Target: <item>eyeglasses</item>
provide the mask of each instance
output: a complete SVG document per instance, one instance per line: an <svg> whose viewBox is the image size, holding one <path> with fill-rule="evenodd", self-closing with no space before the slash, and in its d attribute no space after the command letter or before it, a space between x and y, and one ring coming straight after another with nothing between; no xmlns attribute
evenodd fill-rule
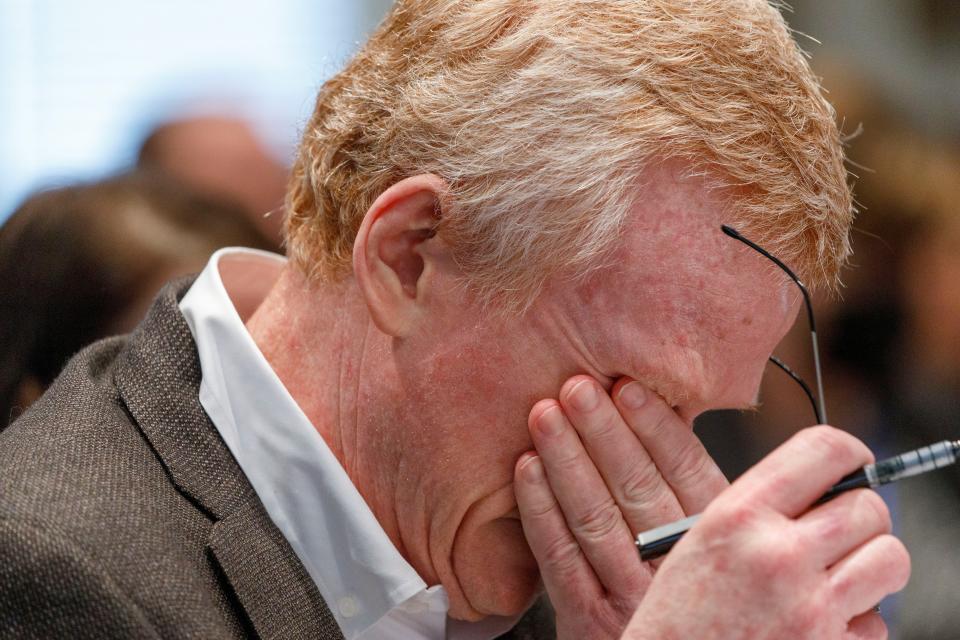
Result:
<svg viewBox="0 0 960 640"><path fill-rule="evenodd" d="M824 398L821 368L815 322L810 296L806 287L790 268L775 256L742 235L735 229L727 225L720 225L724 234L741 242L771 261L788 275L791 280L797 285L802 293L807 313L811 334L817 389L817 401L809 386L803 381L801 377L774 355L768 359L800 385L811 403L818 424L826 424L827 419Z"/></svg>

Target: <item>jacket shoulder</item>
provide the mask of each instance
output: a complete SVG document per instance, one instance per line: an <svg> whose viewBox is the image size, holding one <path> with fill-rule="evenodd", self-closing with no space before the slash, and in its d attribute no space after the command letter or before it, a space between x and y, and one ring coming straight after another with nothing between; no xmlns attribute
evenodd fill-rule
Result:
<svg viewBox="0 0 960 640"><path fill-rule="evenodd" d="M66 537L21 520L13 520L0 515L0 635L5 638L160 638L143 613L116 582L100 570L97 563L69 542Z"/></svg>
<svg viewBox="0 0 960 640"><path fill-rule="evenodd" d="M68 527L130 510L132 495L151 488L155 496L167 482L162 466L147 444L121 401L113 380L116 358L126 342L122 337L95 343L75 356L46 393L0 435L0 515L22 514L36 520L59 522Z"/></svg>
<svg viewBox="0 0 960 640"><path fill-rule="evenodd" d="M210 516L177 490L165 466L126 407L115 382L115 369L127 346L125 338L112 338L92 345L74 357L46 394L0 435L0 519L6 540L0 539L3 552L20 554L23 560L8 567L0 580L0 621L22 616L43 625L47 609L61 611L73 629L87 619L59 606L56 593L63 574L74 581L64 588L97 615L115 616L118 633L143 617L164 637L175 636L219 638L243 636L243 623L225 592L222 578L210 558L207 546L212 524ZM18 600L7 593L13 590L35 591L47 600ZM45 564L58 569L53 573L41 570Z"/></svg>

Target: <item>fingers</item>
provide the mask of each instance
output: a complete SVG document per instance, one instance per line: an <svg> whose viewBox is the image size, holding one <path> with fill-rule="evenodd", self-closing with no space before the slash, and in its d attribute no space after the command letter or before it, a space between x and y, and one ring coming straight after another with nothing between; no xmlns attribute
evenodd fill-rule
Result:
<svg viewBox="0 0 960 640"><path fill-rule="evenodd" d="M683 507L649 455L647 450L624 420L605 391L591 377L577 376L568 381L561 390L560 398L564 411L573 425L587 453L600 474L623 515L632 534L684 517Z"/></svg>
<svg viewBox="0 0 960 640"><path fill-rule="evenodd" d="M724 496L725 500L755 504L763 504L791 518L798 516L846 474L873 461L873 455L863 443L851 435L829 426L822 425L802 430L743 475Z"/></svg>
<svg viewBox="0 0 960 640"><path fill-rule="evenodd" d="M631 592L637 588L644 571L635 546L633 536L599 472L587 453L576 432L555 401L544 401L535 405L530 416L530 432L544 469L547 482L562 512L568 527L600 582L607 589L616 593Z"/></svg>
<svg viewBox="0 0 960 640"><path fill-rule="evenodd" d="M860 489L845 493L830 501L815 508L797 520L799 535L817 563L824 568L831 566L865 543L878 536L891 532L891 519L888 508L879 495L872 490Z"/></svg>
<svg viewBox="0 0 960 640"><path fill-rule="evenodd" d="M613 393L619 412L639 440L682 508L681 517L703 511L714 498L728 487L729 482L692 430L662 398L643 387L641 383L624 377L614 386ZM664 521L652 523L658 526Z"/></svg>
<svg viewBox="0 0 960 640"><path fill-rule="evenodd" d="M900 590L906 585L910 572L910 561L908 553L901 542L890 534L875 537L833 566L828 572L828 583L832 600L852 617L869 610L885 596Z"/></svg>
<svg viewBox="0 0 960 640"><path fill-rule="evenodd" d="M524 533L540 568L544 585L556 607L570 607L583 600L592 601L602 593L602 588L582 552L579 544L570 532L560 507L548 485L541 460L534 454L526 454L519 460L515 470L514 487Z"/></svg>
<svg viewBox="0 0 960 640"><path fill-rule="evenodd" d="M885 623L879 613L871 611L870 612L862 614L853 619L849 622L846 634L844 634L844 640L885 640L888 636L888 631Z"/></svg>

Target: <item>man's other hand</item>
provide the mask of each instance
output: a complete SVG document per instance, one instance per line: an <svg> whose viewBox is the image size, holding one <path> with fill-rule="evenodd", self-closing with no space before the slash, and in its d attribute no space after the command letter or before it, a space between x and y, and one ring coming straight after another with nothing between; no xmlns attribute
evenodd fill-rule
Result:
<svg viewBox="0 0 960 640"><path fill-rule="evenodd" d="M636 533L698 513L729 485L692 430L661 398L633 380L620 379L609 394L593 378L578 375L565 383L557 400L544 400L533 406L528 425L536 450L522 456L515 470L515 491L526 537L539 564L543 581L557 612L558 638L619 638L653 580L656 563L641 563L634 540Z"/></svg>
<svg viewBox="0 0 960 640"><path fill-rule="evenodd" d="M623 637L635 640L682 638L741 640L783 639L858 640L887 638L887 630L874 605L906 584L910 569L909 556L901 542L890 535L890 515L883 501L872 490L860 489L846 493L827 503L809 508L831 486L843 476L874 459L865 445L848 434L825 425L803 430L753 468L714 501L697 524L668 555Z"/></svg>

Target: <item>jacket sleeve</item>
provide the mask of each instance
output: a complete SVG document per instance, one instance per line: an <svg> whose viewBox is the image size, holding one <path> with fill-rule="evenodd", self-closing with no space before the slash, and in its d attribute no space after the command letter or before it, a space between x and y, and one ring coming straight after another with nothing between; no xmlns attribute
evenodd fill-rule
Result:
<svg viewBox="0 0 960 640"><path fill-rule="evenodd" d="M160 638L140 609L125 593L122 588L99 568L95 562L69 541L40 527L0 515L0 637L19 639L61 638L94 639Z"/></svg>

